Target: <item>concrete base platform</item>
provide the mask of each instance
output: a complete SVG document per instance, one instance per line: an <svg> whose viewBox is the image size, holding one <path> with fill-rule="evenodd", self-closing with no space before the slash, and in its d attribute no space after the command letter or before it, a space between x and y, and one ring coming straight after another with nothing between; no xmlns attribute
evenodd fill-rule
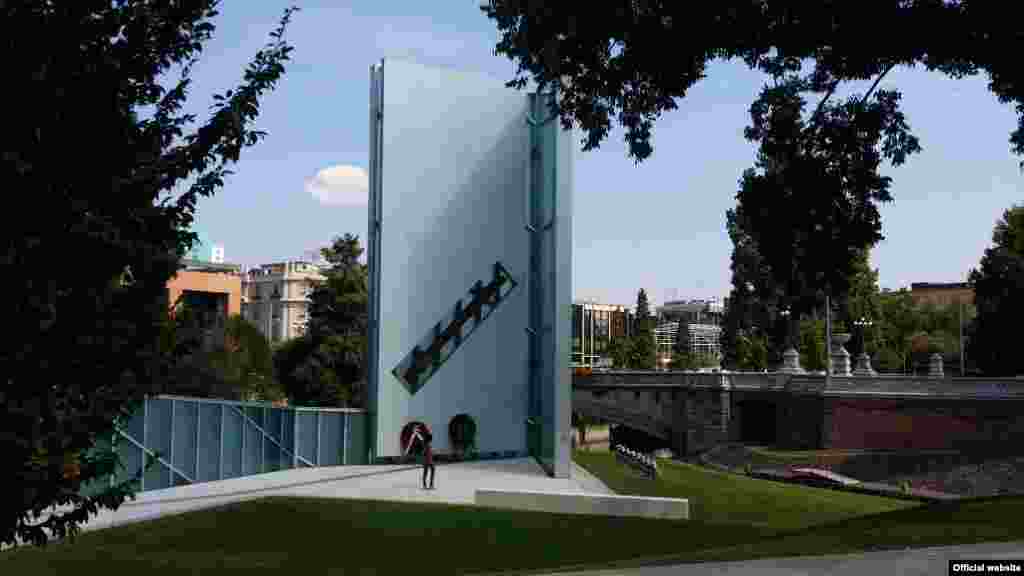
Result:
<svg viewBox="0 0 1024 576"><path fill-rule="evenodd" d="M689 518L689 506L687 499L628 496L575 492L535 491L525 490L477 489L474 504L481 506L553 513L617 516L680 520Z"/></svg>
<svg viewBox="0 0 1024 576"><path fill-rule="evenodd" d="M551 479L531 457L505 460L467 462L437 465L434 490L423 490L422 485L422 469L418 466L339 466L280 471L213 482L202 483L140 493L136 499L125 502L118 510L103 510L82 526L83 531L101 529L270 496L322 497L474 505L474 490L482 485L495 488L563 491L578 493L613 494L611 490L598 479L574 463L571 478Z"/></svg>

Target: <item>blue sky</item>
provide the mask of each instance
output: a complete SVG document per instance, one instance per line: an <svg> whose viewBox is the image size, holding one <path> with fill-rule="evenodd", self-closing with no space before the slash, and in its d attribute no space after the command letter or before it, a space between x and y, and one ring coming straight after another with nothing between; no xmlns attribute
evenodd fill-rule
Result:
<svg viewBox="0 0 1024 576"><path fill-rule="evenodd" d="M215 197L200 201L197 224L213 241L225 244L227 261L250 265L295 258L348 231L366 240L365 174L368 158L368 66L388 56L487 74L499 82L512 78L513 63L493 54L497 30L478 9L479 0L450 0L439 2L305 0L288 30L288 40L296 47L282 83L263 100L257 127L270 133L265 141L246 151L225 186ZM643 286L656 304L671 298L723 297L729 292L731 244L724 229L725 211L734 205L737 179L754 160L754 147L742 138L748 108L765 79L738 63L715 63L675 111L662 117L655 129L655 155L637 167L627 156L621 131L615 131L599 151L576 153L574 235L574 296L630 306ZM872 253L882 287L897 288L919 281L962 282L989 244L994 222L1010 204L1024 200L1024 176L1009 149L1008 137L1016 122L1012 107L998 103L982 77L956 81L918 69L896 69L881 84L904 92L903 109L924 150L902 167L886 171L894 177L893 202L882 207L884 241ZM203 118L212 94L235 86L247 62L264 43L289 1L223 2L215 36L195 70L190 110Z"/></svg>

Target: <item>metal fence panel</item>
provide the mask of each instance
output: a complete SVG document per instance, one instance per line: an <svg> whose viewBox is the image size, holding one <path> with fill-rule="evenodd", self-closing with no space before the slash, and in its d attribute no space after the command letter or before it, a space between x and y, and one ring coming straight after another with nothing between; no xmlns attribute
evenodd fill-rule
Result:
<svg viewBox="0 0 1024 576"><path fill-rule="evenodd" d="M364 465L369 463L369 458L368 451L369 447L368 420L366 414L356 413L346 413L346 452L345 464L350 465Z"/></svg>
<svg viewBox="0 0 1024 576"><path fill-rule="evenodd" d="M321 455L320 466L326 466L339 465L342 463L343 429L342 422L344 414L338 413L322 414L321 419L322 432L321 430Z"/></svg>
<svg viewBox="0 0 1024 576"><path fill-rule="evenodd" d="M220 479L220 460L222 448L222 429L221 406L208 403L198 403L199 415L199 443L198 470L196 476L196 482L202 482Z"/></svg>
<svg viewBox="0 0 1024 576"><path fill-rule="evenodd" d="M191 478L196 478L196 457L197 445L196 434L198 422L197 411L198 404L194 401L178 400L171 400L175 408L174 438L173 442L174 450L172 462L175 468Z"/></svg>
<svg viewBox="0 0 1024 576"><path fill-rule="evenodd" d="M318 463L317 456L317 414L304 411L297 413L299 442L299 456L315 465Z"/></svg>
<svg viewBox="0 0 1024 576"><path fill-rule="evenodd" d="M243 421L244 437L244 456L243 475L254 475L262 472L262 435L252 421L252 415L260 416L248 410L247 418Z"/></svg>
<svg viewBox="0 0 1024 576"><path fill-rule="evenodd" d="M223 406L224 427L223 446L224 451L222 479L237 477L243 475L242 466L243 441L244 439L241 414L227 406Z"/></svg>
<svg viewBox="0 0 1024 576"><path fill-rule="evenodd" d="M150 450L162 455L165 460L171 452L171 444L173 420L172 415L173 403L154 399L146 400L146 416L144 446ZM150 490L166 488L171 486L170 470L166 466L156 465L146 471L143 481L143 490Z"/></svg>
<svg viewBox="0 0 1024 576"><path fill-rule="evenodd" d="M116 448L112 448L109 439L98 439L94 450L117 449L123 466L113 479L93 482L82 488L83 495L96 495L105 485L126 480L143 467L148 455L159 455L159 460L144 476L140 492L298 467L368 463L368 415L363 411L280 407L232 401L177 397L148 398L128 420L116 428Z"/></svg>
<svg viewBox="0 0 1024 576"><path fill-rule="evenodd" d="M294 430L295 420L295 414L293 410L282 410L281 415L281 444L285 449L289 451L289 454L282 454L282 466L285 468L291 468L295 466L295 451L296 451Z"/></svg>

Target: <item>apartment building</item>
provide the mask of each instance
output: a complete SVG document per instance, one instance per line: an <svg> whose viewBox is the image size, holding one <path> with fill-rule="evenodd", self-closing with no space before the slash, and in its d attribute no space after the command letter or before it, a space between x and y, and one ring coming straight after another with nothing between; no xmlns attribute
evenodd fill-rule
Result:
<svg viewBox="0 0 1024 576"><path fill-rule="evenodd" d="M303 261L290 261L263 265L247 270L242 281L242 314L245 319L259 328L272 344L300 336L305 332L308 320L309 297L315 284L324 280L321 264Z"/></svg>
<svg viewBox="0 0 1024 576"><path fill-rule="evenodd" d="M672 300L656 308L658 323L655 331L659 356L663 358L670 356L679 331L684 327L688 332L691 353L706 356L715 356L721 354L720 344L721 324L724 314L724 307L722 301L717 299Z"/></svg>
<svg viewBox="0 0 1024 576"><path fill-rule="evenodd" d="M221 341L226 319L231 316L240 313L242 295L240 267L236 265L184 259L178 272L167 284L167 293L168 303L173 309L185 305L197 315L200 323L206 332L206 346L213 346Z"/></svg>
<svg viewBox="0 0 1024 576"><path fill-rule="evenodd" d="M593 367L610 366L609 347L613 339L629 337L632 332L632 315L627 307L619 305L611 305L588 301L578 301L573 304L572 321L572 349L570 362L572 367Z"/></svg>
<svg viewBox="0 0 1024 576"><path fill-rule="evenodd" d="M971 306L974 302L974 292L969 283L911 283L911 297L916 305L927 303L940 307L963 304Z"/></svg>

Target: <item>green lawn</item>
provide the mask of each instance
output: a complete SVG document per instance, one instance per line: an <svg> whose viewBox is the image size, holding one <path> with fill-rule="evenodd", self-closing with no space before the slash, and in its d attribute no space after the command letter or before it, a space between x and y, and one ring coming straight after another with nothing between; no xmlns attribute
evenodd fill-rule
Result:
<svg viewBox="0 0 1024 576"><path fill-rule="evenodd" d="M659 479L652 481L627 472L611 453L579 452L573 456L576 462L600 478L615 492L622 494L690 499L690 518L707 522L737 524L782 530L792 530L864 515L903 509L916 506L916 502L772 482L716 471L695 465L659 460Z"/></svg>
<svg viewBox="0 0 1024 576"><path fill-rule="evenodd" d="M220 574L288 573L297 575L346 574L455 574L548 568L589 562L601 564L618 560L698 551L710 542L752 541L760 536L761 530L734 526L696 526L687 522L537 513L432 504L326 499L268 498L80 535L75 543L0 553L0 574L26 576L49 574L156 576L187 573Z"/></svg>
<svg viewBox="0 0 1024 576"><path fill-rule="evenodd" d="M690 497L692 521L673 521L547 514L432 504L329 499L267 498L80 535L76 542L40 549L24 548L0 554L0 574L33 576L41 574L118 575L291 573L297 574L458 574L542 570L570 566L602 567L845 552L885 548L1024 539L1024 496L925 506L877 497L781 484L718 473L693 466L662 462L662 478L653 482L631 477L608 453L577 453L576 460L622 493Z"/></svg>

